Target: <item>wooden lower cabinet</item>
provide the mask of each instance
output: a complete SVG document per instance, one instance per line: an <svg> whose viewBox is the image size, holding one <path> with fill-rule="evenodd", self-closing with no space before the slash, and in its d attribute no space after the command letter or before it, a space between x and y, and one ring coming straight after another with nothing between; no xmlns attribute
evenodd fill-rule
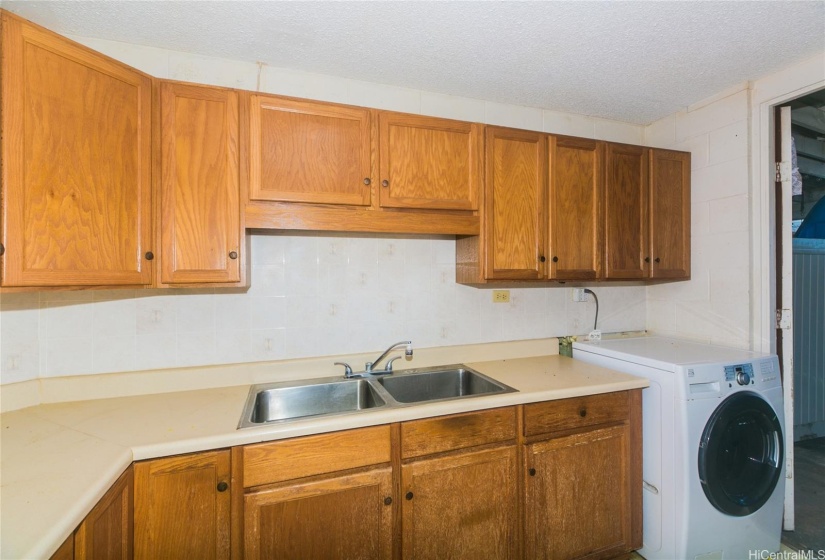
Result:
<svg viewBox="0 0 825 560"><path fill-rule="evenodd" d="M517 466L518 462L517 447L514 445L495 449L462 453L455 455L415 461L402 467L402 555L404 559L502 559L515 558L518 553L518 503Z"/></svg>
<svg viewBox="0 0 825 560"><path fill-rule="evenodd" d="M134 558L150 560L164 558L228 559L230 555L230 451L222 450L166 458L135 463L135 531Z"/></svg>
<svg viewBox="0 0 825 560"><path fill-rule="evenodd" d="M246 493L244 500L244 558L248 560L266 559L270 560L315 559L389 560L392 556L393 521L392 472L390 466L362 472L347 474L316 480L293 483Z"/></svg>
<svg viewBox="0 0 825 560"><path fill-rule="evenodd" d="M79 560L131 560L133 552L133 469L130 467L91 511L75 532L74 545L74 559Z"/></svg>

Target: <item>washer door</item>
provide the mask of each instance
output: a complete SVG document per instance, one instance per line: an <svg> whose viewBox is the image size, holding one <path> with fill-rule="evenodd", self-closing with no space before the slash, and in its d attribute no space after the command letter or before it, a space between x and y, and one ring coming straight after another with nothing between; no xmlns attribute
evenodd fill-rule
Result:
<svg viewBox="0 0 825 560"><path fill-rule="evenodd" d="M733 516L745 516L757 511L770 497L779 479L783 458L783 437L780 423L772 407L758 394L751 392L739 392L727 398L714 412L705 427L700 443L698 462L699 476L705 495L718 510Z"/></svg>

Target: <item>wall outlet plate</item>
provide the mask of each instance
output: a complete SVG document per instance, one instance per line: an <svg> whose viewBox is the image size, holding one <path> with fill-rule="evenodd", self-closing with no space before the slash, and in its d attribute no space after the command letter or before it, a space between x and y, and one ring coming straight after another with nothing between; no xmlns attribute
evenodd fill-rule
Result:
<svg viewBox="0 0 825 560"><path fill-rule="evenodd" d="M593 330L587 336L588 340L593 341L600 341L602 338L602 334L600 330Z"/></svg>
<svg viewBox="0 0 825 560"><path fill-rule="evenodd" d="M493 290L492 295L492 301L495 303L506 303L510 302L510 290Z"/></svg>
<svg viewBox="0 0 825 560"><path fill-rule="evenodd" d="M572 288L572 301L577 302L587 302L587 296L583 288Z"/></svg>

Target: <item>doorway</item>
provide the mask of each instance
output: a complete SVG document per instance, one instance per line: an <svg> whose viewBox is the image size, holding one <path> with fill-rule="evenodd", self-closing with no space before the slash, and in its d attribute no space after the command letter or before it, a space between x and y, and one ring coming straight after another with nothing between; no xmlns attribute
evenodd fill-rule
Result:
<svg viewBox="0 0 825 560"><path fill-rule="evenodd" d="M795 530L783 532L783 543L797 550L825 550L825 396L825 90L818 90L784 103L777 111L777 160L793 163L780 170L782 176L776 192L777 309L791 308L791 321L780 322L777 345L780 355L791 353L783 358L784 372L792 371L793 382L786 394L794 394L793 402L785 406L794 413L786 416L786 430L794 435L787 443L792 446L792 501L795 511L785 514L786 524Z"/></svg>

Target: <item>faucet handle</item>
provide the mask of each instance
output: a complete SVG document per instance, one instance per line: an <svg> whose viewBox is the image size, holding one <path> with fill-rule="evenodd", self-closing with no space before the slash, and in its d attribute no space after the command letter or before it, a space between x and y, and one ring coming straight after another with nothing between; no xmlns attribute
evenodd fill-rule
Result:
<svg viewBox="0 0 825 560"><path fill-rule="evenodd" d="M402 358L402 356L397 356L392 358L391 358L387 363L384 371L389 373L393 372L393 362Z"/></svg>
<svg viewBox="0 0 825 560"><path fill-rule="evenodd" d="M352 377L353 373L351 366L349 364L342 362L334 362L334 365L339 365L344 366L345 370L345 377Z"/></svg>

